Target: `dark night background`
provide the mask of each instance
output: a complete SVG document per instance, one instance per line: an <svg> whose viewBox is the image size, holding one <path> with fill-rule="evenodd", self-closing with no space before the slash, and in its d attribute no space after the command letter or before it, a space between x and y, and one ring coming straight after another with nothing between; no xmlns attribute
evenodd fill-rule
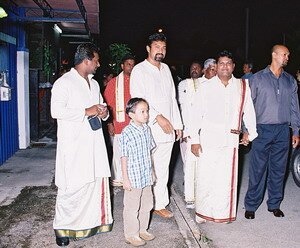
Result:
<svg viewBox="0 0 300 248"><path fill-rule="evenodd" d="M241 67L245 59L246 21L246 8L249 8L249 42L248 59L252 60L255 66L254 71L260 70L270 63L270 49L275 44L286 44L291 53L289 66L285 69L294 75L300 64L300 1L293 0L253 1L222 0L174 1L167 0L163 1L153 0L105 0L100 2L100 43L102 49L106 49L112 43L125 43L132 49L139 62L147 57L145 46L148 35L162 28L168 39L167 55L165 61L170 65L183 65L188 66L192 60L197 59L202 62L209 57L213 57L221 50L226 49L231 51L236 59L236 69L234 74L239 77L242 73Z"/></svg>

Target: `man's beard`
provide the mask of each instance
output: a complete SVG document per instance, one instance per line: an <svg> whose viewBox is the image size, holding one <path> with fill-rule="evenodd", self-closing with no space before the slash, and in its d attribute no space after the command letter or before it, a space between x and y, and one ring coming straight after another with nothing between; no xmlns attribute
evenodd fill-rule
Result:
<svg viewBox="0 0 300 248"><path fill-rule="evenodd" d="M158 53L156 54L155 55L154 60L160 62L164 59L164 55L162 53Z"/></svg>
<svg viewBox="0 0 300 248"><path fill-rule="evenodd" d="M193 71L192 73L191 71L191 77L194 78L199 78L199 74L197 72Z"/></svg>
<svg viewBox="0 0 300 248"><path fill-rule="evenodd" d="M288 63L288 61L284 61L282 64L282 67L286 67Z"/></svg>

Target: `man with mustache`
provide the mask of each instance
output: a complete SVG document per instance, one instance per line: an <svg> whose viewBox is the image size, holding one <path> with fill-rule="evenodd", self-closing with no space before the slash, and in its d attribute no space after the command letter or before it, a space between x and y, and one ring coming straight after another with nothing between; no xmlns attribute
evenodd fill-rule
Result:
<svg viewBox="0 0 300 248"><path fill-rule="evenodd" d="M204 74L201 79L205 80L203 81L210 79L216 75L217 73L216 68L217 64L216 66L216 60L212 58L210 58L206 60L205 59L203 71Z"/></svg>
<svg viewBox="0 0 300 248"><path fill-rule="evenodd" d="M74 68L55 81L52 89L51 104L51 114L54 119L57 119L58 130L57 131L57 149L56 160L55 183L58 188L53 226L56 237L56 242L58 246L67 246L69 243L69 239L83 239L99 233L111 231L113 219L112 220L109 186L110 168L102 129L100 124L101 120L107 120L109 114L106 105L103 101L98 82L93 77L100 65L99 61L100 57L98 48L94 45L90 43L86 43L78 45L74 58ZM93 117L99 122L97 130L93 129L89 122L89 117Z"/></svg>
<svg viewBox="0 0 300 248"><path fill-rule="evenodd" d="M190 65L190 77L180 82L178 86L178 100L180 107L182 118L184 126L183 133L183 137L181 140L180 145L181 155L183 163L184 175L184 192L186 204L186 208L194 209L195 200L195 172L196 168L197 158L191 151L191 138L189 132L190 119L192 114L191 109L194 98L194 96L198 89L201 80L200 78L202 70L202 66L199 62L195 61Z"/></svg>
<svg viewBox="0 0 300 248"><path fill-rule="evenodd" d="M131 74L131 87L130 89L131 97L138 97L146 99L149 104L149 123L156 146L152 153L153 163L156 177L156 181L153 188L154 194L154 205L155 213L165 218L171 218L174 214L165 208L169 203L169 198L167 185L169 176L169 166L175 135L177 140L181 139L182 129L182 124L179 109L177 104L175 88L171 73L169 68L166 64L162 62L166 54L166 38L164 34L160 33L156 33L149 36L146 48L148 55L147 59L135 66Z"/></svg>
<svg viewBox="0 0 300 248"><path fill-rule="evenodd" d="M191 140L191 149L194 155L198 157L196 187L196 222L201 223L211 221L219 223L233 222L236 218L238 159L239 138L242 116L244 119L244 123L249 131L249 136L245 137L241 144L246 145L257 136L256 127L255 114L250 89L247 83L240 80L234 77L233 73L235 66L234 59L231 53L227 51L221 51L217 57L217 75L206 81L200 84L200 86L194 97L195 101L193 102L190 128Z"/></svg>
<svg viewBox="0 0 300 248"><path fill-rule="evenodd" d="M267 180L268 198L267 204L268 211L273 213L275 217L284 217L284 213L280 209L280 204L283 198L283 186L290 143L290 125L293 131L292 140L292 146L295 148L299 143L299 138L300 116L297 92L297 83L295 79L283 69L287 64L290 54L288 48L282 45L275 45L272 49L272 60L271 65L253 75L250 79L251 94L256 112L258 137L253 142L252 146L249 173L249 181L248 190L245 197L245 218L250 219L255 219L255 212L263 200L265 184Z"/></svg>

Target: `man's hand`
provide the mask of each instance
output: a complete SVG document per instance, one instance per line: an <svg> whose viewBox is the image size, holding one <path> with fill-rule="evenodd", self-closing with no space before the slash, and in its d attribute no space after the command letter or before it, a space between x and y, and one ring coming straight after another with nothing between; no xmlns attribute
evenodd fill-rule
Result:
<svg viewBox="0 0 300 248"><path fill-rule="evenodd" d="M85 115L88 116L93 116L98 115L99 110L98 106L99 108L100 104L96 105L94 105L90 107L85 109Z"/></svg>
<svg viewBox="0 0 300 248"><path fill-rule="evenodd" d="M115 129L113 123L108 123L107 126L109 135L112 136L116 135L115 134Z"/></svg>
<svg viewBox="0 0 300 248"><path fill-rule="evenodd" d="M176 134L176 141L178 141L182 136L182 130L175 130Z"/></svg>
<svg viewBox="0 0 300 248"><path fill-rule="evenodd" d="M245 134L244 132L241 140L239 144L241 144L245 146L246 146L250 143L249 139L249 135L246 131Z"/></svg>
<svg viewBox="0 0 300 248"><path fill-rule="evenodd" d="M156 120L158 124L166 134L171 134L174 130L174 129L172 125L169 120L165 118L165 117L161 115L157 115L156 118Z"/></svg>
<svg viewBox="0 0 300 248"><path fill-rule="evenodd" d="M101 118L102 119L104 119L108 114L108 110L106 106L101 104L98 104L94 105L90 107L85 109L85 115L88 116L97 116Z"/></svg>
<svg viewBox="0 0 300 248"><path fill-rule="evenodd" d="M189 137L184 137L183 139L182 137L181 143L185 142L186 144L187 142L187 138Z"/></svg>
<svg viewBox="0 0 300 248"><path fill-rule="evenodd" d="M108 110L106 105L98 104L100 105L96 105L98 106L98 111L99 109L98 113L98 117L102 118L100 119L104 119L106 118L108 114Z"/></svg>
<svg viewBox="0 0 300 248"><path fill-rule="evenodd" d="M299 136L295 135L293 135L292 138L292 144L293 148L296 148L298 146L300 141Z"/></svg>
<svg viewBox="0 0 300 248"><path fill-rule="evenodd" d="M123 182L123 189L126 190L131 191L132 187L129 179L124 179Z"/></svg>
<svg viewBox="0 0 300 248"><path fill-rule="evenodd" d="M202 148L200 144L192 144L191 147L191 152L197 157L201 156L200 155L201 152L202 154Z"/></svg>
<svg viewBox="0 0 300 248"><path fill-rule="evenodd" d="M186 143L189 141L187 140L192 138L189 136L186 137L184 137L181 139L181 143L185 142Z"/></svg>

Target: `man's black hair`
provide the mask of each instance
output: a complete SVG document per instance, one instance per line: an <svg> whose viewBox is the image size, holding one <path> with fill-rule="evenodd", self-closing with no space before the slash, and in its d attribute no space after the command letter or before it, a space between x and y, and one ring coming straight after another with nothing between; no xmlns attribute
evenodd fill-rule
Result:
<svg viewBox="0 0 300 248"><path fill-rule="evenodd" d="M235 63L234 57L233 57L232 53L226 50L220 52L219 53L216 58L217 63L221 57L227 57L232 60L233 63Z"/></svg>
<svg viewBox="0 0 300 248"><path fill-rule="evenodd" d="M245 64L247 64L250 69L253 69L253 62L251 61L245 61L244 65Z"/></svg>
<svg viewBox="0 0 300 248"><path fill-rule="evenodd" d="M77 47L74 58L74 65L77 65L82 63L84 59L92 60L94 57L94 53L98 53L99 55L99 49L94 44L90 43L83 43L85 44L81 44Z"/></svg>
<svg viewBox="0 0 300 248"><path fill-rule="evenodd" d="M197 60L193 60L190 64L190 68L193 64L199 64L202 70L203 66L201 62Z"/></svg>
<svg viewBox="0 0 300 248"><path fill-rule="evenodd" d="M166 36L162 33L155 33L153 34L148 37L148 41L147 45L150 46L151 46L151 44L155 41L161 41L166 43L167 41L167 40Z"/></svg>
<svg viewBox="0 0 300 248"><path fill-rule="evenodd" d="M128 116L130 112L133 113L135 113L136 109L136 107L139 103L143 102L147 104L149 106L148 102L145 99L136 97L135 98L131 98L127 103L126 108L126 113Z"/></svg>
<svg viewBox="0 0 300 248"><path fill-rule="evenodd" d="M124 56L123 57L121 61L121 64L125 64L123 63L127 60L134 60L135 62L135 57L131 54L127 54Z"/></svg>

